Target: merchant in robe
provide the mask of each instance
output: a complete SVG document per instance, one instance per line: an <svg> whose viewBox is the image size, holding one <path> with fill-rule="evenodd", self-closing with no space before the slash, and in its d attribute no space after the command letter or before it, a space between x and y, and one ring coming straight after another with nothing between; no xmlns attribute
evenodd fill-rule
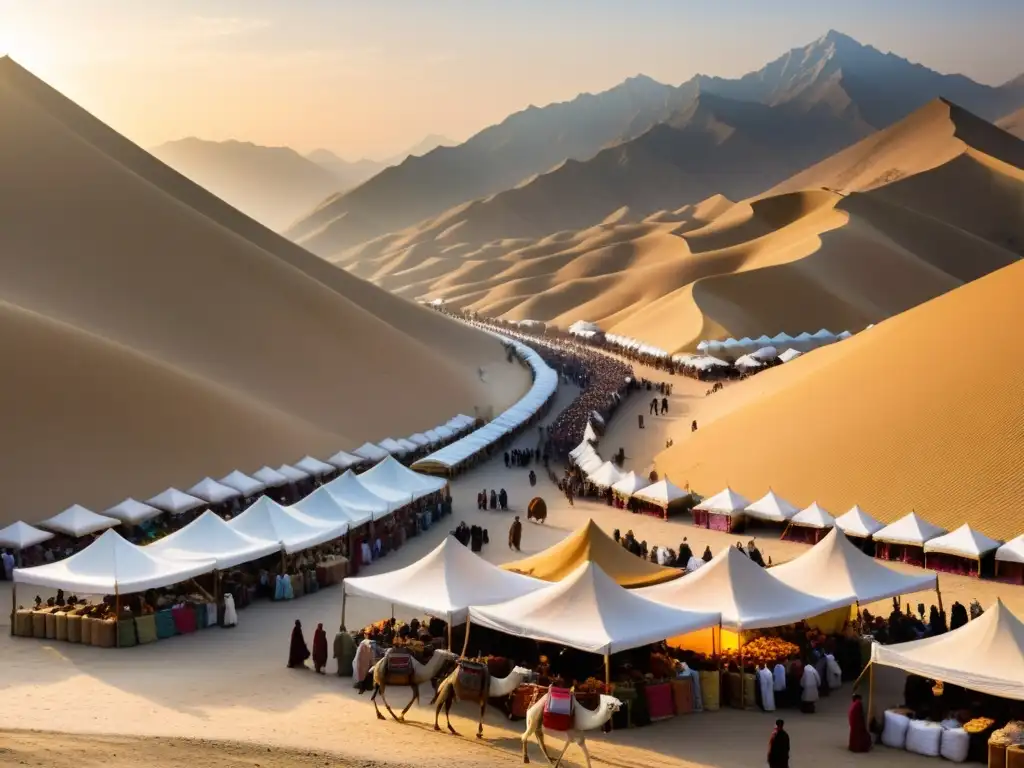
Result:
<svg viewBox="0 0 1024 768"><path fill-rule="evenodd" d="M310 658L310 652L304 638L300 621L296 620L291 634L289 655L287 666L290 668L305 667L305 661Z"/></svg>
<svg viewBox="0 0 1024 768"><path fill-rule="evenodd" d="M516 516L509 530L509 548L519 552L520 550L522 531L522 524L518 515Z"/></svg>
<svg viewBox="0 0 1024 768"><path fill-rule="evenodd" d="M851 705L848 711L849 733L848 750L855 753L861 753L871 751L871 737L867 727L861 696L853 693Z"/></svg>
<svg viewBox="0 0 1024 768"><path fill-rule="evenodd" d="M327 663L328 654L327 647L327 636L322 624L323 623L319 623L314 633L312 656L315 671L319 674L324 674L323 670Z"/></svg>

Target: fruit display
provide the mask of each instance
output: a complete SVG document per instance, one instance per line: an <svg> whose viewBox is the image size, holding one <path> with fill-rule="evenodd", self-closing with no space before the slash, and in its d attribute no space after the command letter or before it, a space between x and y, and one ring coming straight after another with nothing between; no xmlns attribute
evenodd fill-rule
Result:
<svg viewBox="0 0 1024 768"><path fill-rule="evenodd" d="M724 651L721 655L724 662L738 662L742 658L745 666L762 665L772 665L799 653L799 647L795 644L777 637L767 636L761 636L743 645L742 649Z"/></svg>
<svg viewBox="0 0 1024 768"><path fill-rule="evenodd" d="M590 677L581 683L577 684L574 689L577 692L582 694L587 693L592 693L603 694L607 691L604 682L593 677Z"/></svg>
<svg viewBox="0 0 1024 768"><path fill-rule="evenodd" d="M992 719L983 717L977 717L966 723L963 727L966 732L973 734L982 732L993 726L996 722Z"/></svg>

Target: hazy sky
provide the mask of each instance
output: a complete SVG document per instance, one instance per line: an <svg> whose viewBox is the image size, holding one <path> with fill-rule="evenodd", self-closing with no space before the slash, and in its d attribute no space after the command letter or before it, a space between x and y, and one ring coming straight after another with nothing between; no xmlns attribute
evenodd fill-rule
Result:
<svg viewBox="0 0 1024 768"><path fill-rule="evenodd" d="M570 99L580 92L603 90L638 72L675 85L697 72L737 77L835 28L860 40L945 72L960 72L985 83L998 84L1024 71L1019 34L1024 27L1024 0L561 0L126 0L0 0L0 49L144 147L190 134L210 139L236 138L307 151L322 145L350 158L388 155L436 132L461 140L523 107Z"/></svg>

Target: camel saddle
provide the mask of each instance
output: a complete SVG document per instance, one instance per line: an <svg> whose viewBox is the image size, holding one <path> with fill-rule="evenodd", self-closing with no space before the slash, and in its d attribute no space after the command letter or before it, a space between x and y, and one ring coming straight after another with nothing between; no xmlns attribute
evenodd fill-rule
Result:
<svg viewBox="0 0 1024 768"><path fill-rule="evenodd" d="M411 654L404 652L393 651L386 656L386 680L389 685L403 685L410 684L414 676L413 660Z"/></svg>
<svg viewBox="0 0 1024 768"><path fill-rule="evenodd" d="M464 660L460 660L458 664L458 670L455 681L456 696L461 700L476 701L487 696L489 685L489 671L486 663Z"/></svg>
<svg viewBox="0 0 1024 768"><path fill-rule="evenodd" d="M572 689L560 688L552 686L548 688L547 699L543 713L543 726L545 730L559 731L563 732L571 730L573 726L574 704L574 698Z"/></svg>

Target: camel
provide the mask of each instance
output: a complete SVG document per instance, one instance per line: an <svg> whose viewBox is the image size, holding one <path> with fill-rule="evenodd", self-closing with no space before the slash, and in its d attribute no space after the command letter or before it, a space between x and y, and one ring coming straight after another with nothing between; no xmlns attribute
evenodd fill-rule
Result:
<svg viewBox="0 0 1024 768"><path fill-rule="evenodd" d="M380 713L376 700L378 693L391 717L398 722L404 722L404 717L413 704L419 701L419 685L428 682L439 674L444 665L457 657L455 653L443 649L435 650L427 664L422 665L408 653L390 647L385 653L383 658L371 667L366 679L360 684L360 695L370 687L371 680L373 688L372 702L379 720L387 719ZM386 700L385 691L388 684L412 686L413 696L409 703L397 717ZM398 667L404 668L399 672Z"/></svg>
<svg viewBox="0 0 1024 768"><path fill-rule="evenodd" d="M566 742L556 762L552 763L543 739L543 716L549 694L545 694L528 708L526 719L526 729L521 738L523 759L524 764L531 763L527 752L529 736L534 735L548 764L557 767L561 762L567 749L572 743L576 743L583 752L586 762L587 768L591 768L591 760L585 741L585 732L602 728L621 707L621 703L616 697L601 695L598 710L590 710L579 705L573 694L573 727L564 733Z"/></svg>
<svg viewBox="0 0 1024 768"><path fill-rule="evenodd" d="M473 701L480 704L477 738L482 738L482 726L489 698L498 698L510 695L524 682L533 676L532 670L516 666L506 678L491 678L486 664L460 660L454 671L441 681L431 703L436 703L434 731L440 731L439 718L442 707L444 707L448 730L455 735L459 735L451 725L449 715L452 704L456 701ZM472 686L472 681L475 676L477 684Z"/></svg>

